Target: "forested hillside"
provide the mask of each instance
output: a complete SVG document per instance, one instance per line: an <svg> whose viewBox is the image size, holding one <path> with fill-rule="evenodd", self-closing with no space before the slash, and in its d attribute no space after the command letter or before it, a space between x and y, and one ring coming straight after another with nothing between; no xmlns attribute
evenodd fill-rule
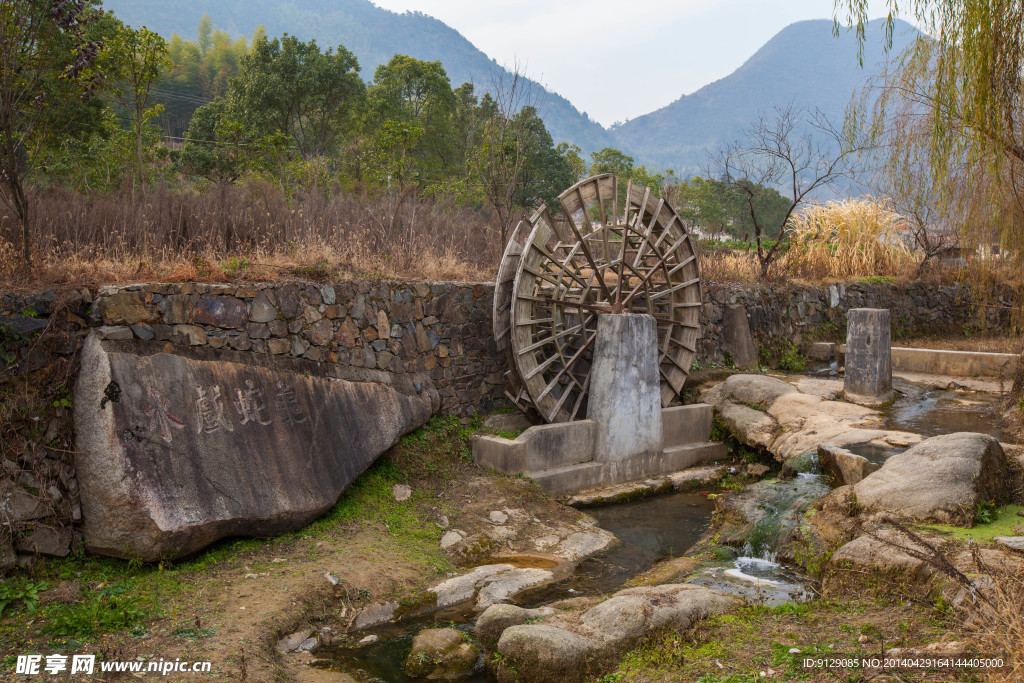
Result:
<svg viewBox="0 0 1024 683"><path fill-rule="evenodd" d="M376 67L387 62L397 53L428 61L441 61L453 85L473 81L478 93L490 89L494 78L510 78L508 72L457 32L440 21L421 13L398 14L377 7L367 0L294 0L287 2L271 0L180 0L173 3L162 3L149 0L107 0L103 5L130 26L145 26L170 40L173 34L192 39L203 15L208 13L216 27L223 29L233 39L251 35L261 25L270 37L287 33L303 40L315 39L322 48L344 46L357 57L363 78L369 82ZM555 140L574 143L586 151L593 151L609 145L610 138L605 130L561 96L532 83L540 113Z"/></svg>

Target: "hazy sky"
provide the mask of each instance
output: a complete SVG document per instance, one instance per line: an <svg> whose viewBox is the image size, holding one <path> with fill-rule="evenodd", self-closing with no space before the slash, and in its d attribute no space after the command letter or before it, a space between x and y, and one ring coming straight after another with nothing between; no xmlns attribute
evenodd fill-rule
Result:
<svg viewBox="0 0 1024 683"><path fill-rule="evenodd" d="M570 100L577 107L605 126L652 111L731 73L782 28L798 20L832 18L834 0L373 0L377 5L393 11L418 11L434 16L460 32L486 54L507 67L518 59L524 72ZM886 8L884 0L872 0L873 16ZM868 39L881 40L881 34Z"/></svg>

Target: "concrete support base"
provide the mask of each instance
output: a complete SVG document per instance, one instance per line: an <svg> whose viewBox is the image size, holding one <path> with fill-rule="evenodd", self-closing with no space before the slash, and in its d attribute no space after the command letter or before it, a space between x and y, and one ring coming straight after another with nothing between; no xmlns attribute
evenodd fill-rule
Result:
<svg viewBox="0 0 1024 683"><path fill-rule="evenodd" d="M536 480L545 491L552 494L565 494L601 486L609 486L674 472L698 465L726 458L728 454L724 444L709 441L714 408L706 403L660 409L663 448L657 453L608 462L597 461L594 457L598 426L593 419L531 427L513 441L492 435L483 435L475 438L473 444L474 461L481 467L491 467L505 473L521 472Z"/></svg>
<svg viewBox="0 0 1024 683"><path fill-rule="evenodd" d="M892 398L892 376L890 314L889 309L852 309L847 313L848 325L844 391L857 402L869 402L884 403Z"/></svg>

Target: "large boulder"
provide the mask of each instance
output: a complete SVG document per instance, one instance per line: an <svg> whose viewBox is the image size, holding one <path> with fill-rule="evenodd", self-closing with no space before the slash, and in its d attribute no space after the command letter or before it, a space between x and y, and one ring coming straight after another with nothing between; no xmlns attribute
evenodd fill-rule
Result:
<svg viewBox="0 0 1024 683"><path fill-rule="evenodd" d="M498 673L499 680L516 680L519 672L528 673L530 680L539 683L560 683L585 680L601 669L596 661L599 657L600 642L553 625L541 624L512 625L503 632L498 642L498 651L501 655Z"/></svg>
<svg viewBox="0 0 1024 683"><path fill-rule="evenodd" d="M931 521L971 527L978 504L983 502L1002 503L1009 498L1011 481L1007 458L998 441L989 435L962 432L932 437L891 458L877 471L867 476L854 487L858 503L867 510L886 512L921 521Z"/></svg>
<svg viewBox="0 0 1024 683"><path fill-rule="evenodd" d="M544 618L554 614L554 610L549 607L534 609L528 609L509 604L497 604L490 607L480 615L475 626L475 634L477 639L485 649L492 651L496 649L498 641L504 631L512 626L524 624L530 621L541 622Z"/></svg>
<svg viewBox="0 0 1024 683"><path fill-rule="evenodd" d="M648 636L664 629L687 629L703 618L739 607L744 603L735 597L714 589L690 584L665 584L654 586L627 588L581 613L577 611L556 612L560 604L554 604L555 614L542 616L544 623L517 623L524 613L497 606L492 607L481 616L487 636L485 643L493 642L498 625L509 623L497 640L499 680L515 680L514 672L527 675L529 681L566 683L593 679L610 666L618 656Z"/></svg>
<svg viewBox="0 0 1024 683"><path fill-rule="evenodd" d="M611 598L593 607L582 615L581 624L598 637L617 646L628 646L642 638L649 632L656 632L665 628L688 629L697 621L709 615L722 613L741 604L738 599L718 590L689 584L663 584L663 585L629 588L619 591Z"/></svg>
<svg viewBox="0 0 1024 683"><path fill-rule="evenodd" d="M479 650L471 643L464 639L462 633L452 627L451 628L427 629L417 634L413 641L412 648L405 664L405 670L410 676L432 680L460 680L466 678L476 667L479 657Z"/></svg>
<svg viewBox="0 0 1024 683"><path fill-rule="evenodd" d="M151 561L190 554L219 539L236 535L266 537L296 529L319 517L334 504L348 485L404 434L425 423L439 403L436 393L402 393L388 385L370 382L358 383L298 373L283 360L256 353L171 351L171 347L104 341L92 336L84 344L74 399L74 415L77 444L76 470L81 489L86 548L93 553Z"/></svg>
<svg viewBox="0 0 1024 683"><path fill-rule="evenodd" d="M930 549L894 529L880 529L873 532L864 534L850 541L835 551L830 559L830 566L824 577L823 589L827 595L836 595L852 590L858 590L866 580L884 579L886 587L900 589L914 594L929 595L934 591L941 579L935 565L924 559L932 554ZM930 543L937 540L929 538Z"/></svg>

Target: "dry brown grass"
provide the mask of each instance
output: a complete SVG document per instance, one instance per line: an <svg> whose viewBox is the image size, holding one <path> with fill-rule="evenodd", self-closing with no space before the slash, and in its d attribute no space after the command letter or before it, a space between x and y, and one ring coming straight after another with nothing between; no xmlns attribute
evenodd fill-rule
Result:
<svg viewBox="0 0 1024 683"><path fill-rule="evenodd" d="M996 682L1019 682L1024 680L1024 567L1012 571L992 572L991 580L981 591L985 599L977 601L969 614L967 624L981 653L1005 657L1006 667L1002 670L987 674L986 680Z"/></svg>
<svg viewBox="0 0 1024 683"><path fill-rule="evenodd" d="M781 270L791 276L810 279L838 279L873 276L908 277L914 274L919 260L903 243L896 232L902 218L882 201L871 198L863 198L814 206L790 220L791 245L779 264Z"/></svg>
<svg viewBox="0 0 1024 683"><path fill-rule="evenodd" d="M490 280L500 255L497 233L485 215L444 202L420 199L410 194L376 196L358 188L326 195L316 191L287 197L277 186L255 183L211 189L203 194L160 187L141 193L120 192L90 197L55 188L32 191L34 265L28 272L20 264L15 246L16 223L11 211L0 211L0 253L0 284L13 288L151 280L260 280L294 276L316 279L332 277L363 277L435 280Z"/></svg>
<svg viewBox="0 0 1024 683"><path fill-rule="evenodd" d="M708 250L703 250L699 255L700 276L706 281L717 282L755 282L758 278L758 268L756 252Z"/></svg>

